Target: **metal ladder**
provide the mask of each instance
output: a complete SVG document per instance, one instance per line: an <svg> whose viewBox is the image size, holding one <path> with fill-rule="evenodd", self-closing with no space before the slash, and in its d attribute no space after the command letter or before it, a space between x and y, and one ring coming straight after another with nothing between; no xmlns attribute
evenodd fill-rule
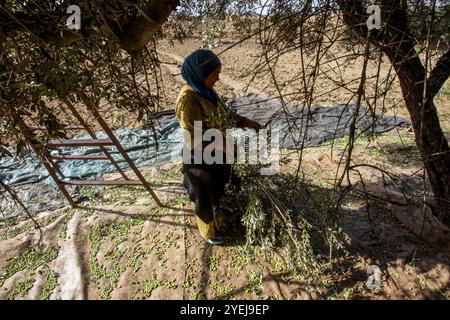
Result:
<svg viewBox="0 0 450 320"><path fill-rule="evenodd" d="M153 190L148 182L139 170L132 159L128 155L105 121L101 116L97 109L93 108L89 110L108 137L107 139L98 139L95 133L90 127L70 101L66 99L65 104L80 124L80 125L66 127L65 130L85 130L91 137L91 139L58 139L52 140L44 144L36 143L30 144L37 154L40 154L42 162L52 178L55 182L72 207L77 207L77 204L65 186L72 185L80 186L82 185L95 186L106 185L111 186L116 185L120 186L133 185L143 185L160 207L163 205ZM75 179L67 181L55 161L69 161L71 160L109 160L115 167L122 177L120 180L83 180ZM59 147L99 147L103 154L101 155L61 155L51 154L50 150L54 149ZM116 148L120 154L128 164L136 176L138 180L131 180L120 167L105 146L112 146ZM45 130L45 128L28 126L29 131Z"/></svg>

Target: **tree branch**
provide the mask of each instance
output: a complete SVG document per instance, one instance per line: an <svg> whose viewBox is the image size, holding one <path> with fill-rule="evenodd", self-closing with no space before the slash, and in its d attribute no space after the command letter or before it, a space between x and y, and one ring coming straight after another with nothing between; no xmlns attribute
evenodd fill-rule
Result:
<svg viewBox="0 0 450 320"><path fill-rule="evenodd" d="M67 29L59 30L54 26L47 25L43 30L43 25L38 18L19 12L12 13L6 7L0 7L0 28L6 36L9 34L13 34L17 32L26 32L34 34L45 42L60 46L67 45L85 39L97 36L101 33L98 28L93 28L89 22L89 27L85 28L80 32L72 31ZM86 20L90 20L93 18L88 18ZM85 23L81 25L87 25Z"/></svg>
<svg viewBox="0 0 450 320"><path fill-rule="evenodd" d="M401 46L406 42L412 42L412 38L408 31L408 22L406 10L406 5L404 1L392 0L380 0L376 3L381 7L381 18L383 26L381 30L376 29L368 30L367 25L367 20L369 16L364 5L362 0L336 0L336 2L343 13L343 18L344 22L362 37L370 40L372 44L376 45L382 49L388 46L395 49L397 46Z"/></svg>
<svg viewBox="0 0 450 320"><path fill-rule="evenodd" d="M82 30L77 32L66 29L61 30L55 29L55 26L47 26L42 29L42 23L34 17L18 12L13 13L4 6L0 6L0 28L6 35L17 32L28 32L34 34L46 42L61 46L68 45L81 40L92 38L105 34L111 34L111 29L109 25L105 25L105 21L101 19L97 21L104 21L99 27L95 27L88 23L86 28L86 23L82 23ZM115 29L112 35L115 39L119 41L121 47L126 51L131 54L138 52L144 49L147 44L160 29L169 16L176 8L180 1L178 0L166 0L162 1L154 0L150 0L145 8L139 8L140 16L126 25L122 26L122 33ZM87 21L92 21L92 17L87 17Z"/></svg>
<svg viewBox="0 0 450 320"><path fill-rule="evenodd" d="M39 236L38 245L38 247L41 242L42 238L42 229L40 225L34 218L31 213L28 209L19 198L15 192L14 190L13 190L6 184L1 180L0 181L0 187L2 187L8 193L9 193L12 198L16 203L20 205L20 206L30 219L32 220L39 232Z"/></svg>
<svg viewBox="0 0 450 320"><path fill-rule="evenodd" d="M179 3L179 0L168 0L164 1L151 1L146 8L138 10L141 12L141 16L124 27L124 32L119 36L122 48L131 54L143 50L147 44L160 29L169 16L176 8Z"/></svg>
<svg viewBox="0 0 450 320"><path fill-rule="evenodd" d="M434 97L439 91L446 81L450 76L450 49L449 49L441 56L436 65L431 72L427 80L428 90L430 97Z"/></svg>

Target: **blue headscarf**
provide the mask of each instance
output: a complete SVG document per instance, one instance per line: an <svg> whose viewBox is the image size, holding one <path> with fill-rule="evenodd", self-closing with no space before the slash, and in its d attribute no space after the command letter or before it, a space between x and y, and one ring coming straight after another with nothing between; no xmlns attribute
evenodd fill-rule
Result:
<svg viewBox="0 0 450 320"><path fill-rule="evenodd" d="M181 71L182 76L185 81L197 92L208 99L216 105L218 101L218 95L214 90L205 88L204 83L205 79L221 65L219 58L212 51L200 49L193 52L186 58L182 66Z"/></svg>

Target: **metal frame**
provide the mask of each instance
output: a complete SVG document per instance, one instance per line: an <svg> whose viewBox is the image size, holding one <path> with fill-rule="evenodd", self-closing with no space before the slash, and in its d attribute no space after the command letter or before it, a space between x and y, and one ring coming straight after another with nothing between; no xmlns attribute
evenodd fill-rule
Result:
<svg viewBox="0 0 450 320"><path fill-rule="evenodd" d="M91 137L91 139L75 140L58 139L50 141L46 145L38 144L31 145L37 153L42 155L42 162L52 178L55 182L72 207L76 207L77 205L68 191L66 185L115 185L119 186L130 185L143 185L160 207L163 205L149 184L139 170L132 159L128 155L105 121L97 110L93 108L89 110L108 137L108 139L98 139L95 133L89 126L74 106L69 100L65 99L64 102L81 126L68 126L64 130L75 130L84 129ZM67 161L80 159L85 160L109 160L121 175L123 179L119 180L63 180L64 176L58 167L54 160L58 160ZM98 146L104 155L81 155L77 156L63 155L51 155L49 149L60 147L78 147L81 146ZM132 169L138 180L131 180L120 167L105 147L106 146L114 146ZM43 129L36 127L29 127L30 130L38 130Z"/></svg>

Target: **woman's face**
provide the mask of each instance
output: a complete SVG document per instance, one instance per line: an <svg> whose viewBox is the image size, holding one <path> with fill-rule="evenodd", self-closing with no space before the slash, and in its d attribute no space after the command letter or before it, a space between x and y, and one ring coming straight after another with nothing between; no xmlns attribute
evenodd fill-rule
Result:
<svg viewBox="0 0 450 320"><path fill-rule="evenodd" d="M222 68L222 66L219 66L216 70L209 75L205 80L204 85L207 89L212 89L217 81L219 80L219 76Z"/></svg>

